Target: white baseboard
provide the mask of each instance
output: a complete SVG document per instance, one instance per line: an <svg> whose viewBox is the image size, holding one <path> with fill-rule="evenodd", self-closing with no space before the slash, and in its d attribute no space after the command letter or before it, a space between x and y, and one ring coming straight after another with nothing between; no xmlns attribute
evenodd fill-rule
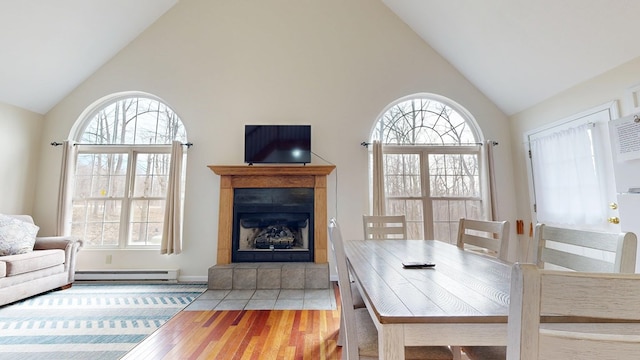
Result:
<svg viewBox="0 0 640 360"><path fill-rule="evenodd" d="M102 269L98 270L77 270L75 273L75 279L78 280L150 280L173 282L177 282L178 278L179 269Z"/></svg>

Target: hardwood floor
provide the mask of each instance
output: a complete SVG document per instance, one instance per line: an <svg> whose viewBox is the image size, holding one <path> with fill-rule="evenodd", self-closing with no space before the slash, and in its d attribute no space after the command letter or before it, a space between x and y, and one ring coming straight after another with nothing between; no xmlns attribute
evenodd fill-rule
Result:
<svg viewBox="0 0 640 360"><path fill-rule="evenodd" d="M182 311L137 346L121 359L127 360L216 359L261 360L289 360L293 359L312 360L324 359L337 360L341 358L341 348L336 345L340 320L339 306L337 310L249 310L227 311ZM336 295L340 295L335 287Z"/></svg>

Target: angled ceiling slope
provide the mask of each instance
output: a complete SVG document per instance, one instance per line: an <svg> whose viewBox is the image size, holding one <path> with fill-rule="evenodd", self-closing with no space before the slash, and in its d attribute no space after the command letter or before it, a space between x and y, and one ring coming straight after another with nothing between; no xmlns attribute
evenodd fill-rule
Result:
<svg viewBox="0 0 640 360"><path fill-rule="evenodd" d="M508 115L517 113L569 88L640 56L640 48L637 44L638 15L640 11L640 0L534 0L381 0L440 54L446 59Z"/></svg>
<svg viewBox="0 0 640 360"><path fill-rule="evenodd" d="M0 76L0 101L39 113L44 114L154 22L169 9L176 4L177 0L0 0L0 43L2 47L2 58Z"/></svg>
<svg viewBox="0 0 640 360"><path fill-rule="evenodd" d="M445 58L508 115L519 112L564 90L640 56L640 47L635 45L637 17L640 12L640 1L634 0L481 0L381 0L431 46ZM177 0L0 0L0 43L2 50L0 77L0 101L39 113L45 113L179 1Z"/></svg>

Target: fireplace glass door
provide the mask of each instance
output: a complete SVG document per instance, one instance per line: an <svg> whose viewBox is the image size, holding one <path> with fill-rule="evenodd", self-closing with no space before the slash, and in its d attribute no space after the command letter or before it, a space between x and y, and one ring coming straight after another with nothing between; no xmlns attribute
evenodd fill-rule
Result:
<svg viewBox="0 0 640 360"><path fill-rule="evenodd" d="M303 188L272 188L246 189L242 188L234 190L234 217L232 262L304 262L313 261L313 212L314 208L313 189Z"/></svg>

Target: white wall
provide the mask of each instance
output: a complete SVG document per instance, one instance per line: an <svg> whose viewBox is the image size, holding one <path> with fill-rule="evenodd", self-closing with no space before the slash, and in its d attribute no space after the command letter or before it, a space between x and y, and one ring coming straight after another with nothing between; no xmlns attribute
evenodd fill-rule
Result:
<svg viewBox="0 0 640 360"><path fill-rule="evenodd" d="M640 84L640 57L585 82L584 82L511 117L511 133L514 152L514 164L517 200L517 207L518 218L526 219L524 223L528 224L531 220L528 182L527 181L527 162L525 156L524 134L543 125L558 121L591 108L618 100L620 117L631 114L632 104L627 90Z"/></svg>
<svg viewBox="0 0 640 360"><path fill-rule="evenodd" d="M34 190L36 186L38 158L43 145L41 139L43 116L11 105L0 103L0 175L0 189L2 189L2 196L0 196L0 213L7 214L31 214L34 203Z"/></svg>
<svg viewBox="0 0 640 360"><path fill-rule="evenodd" d="M380 2L368 0L334 0L312 1L286 0L252 1L212 0L182 0L132 43L46 114L44 135L47 140L64 140L81 112L96 100L111 93L132 90L146 91L163 98L182 118L193 146L189 151L185 208L184 253L177 256L166 256L144 251L112 252L113 264L105 264L106 252L82 250L78 268L148 268L179 267L183 278L205 278L209 267L215 264L219 190L219 177L206 167L211 164L241 164L243 160L243 125L249 123L312 124L312 151L338 167L329 177L329 216L337 216L347 239L362 236L361 215L367 212L367 150L358 144L368 139L373 123L384 107L396 99L413 93L428 92L445 96L459 103L474 115L486 138L500 142L496 154L500 217L514 222L515 209L510 138L508 120L503 113L404 24ZM55 149L44 148L38 170L53 176L38 183L36 196L39 205L33 212L41 226L52 230L54 226L60 155ZM313 163L323 164L322 159L314 158Z"/></svg>

